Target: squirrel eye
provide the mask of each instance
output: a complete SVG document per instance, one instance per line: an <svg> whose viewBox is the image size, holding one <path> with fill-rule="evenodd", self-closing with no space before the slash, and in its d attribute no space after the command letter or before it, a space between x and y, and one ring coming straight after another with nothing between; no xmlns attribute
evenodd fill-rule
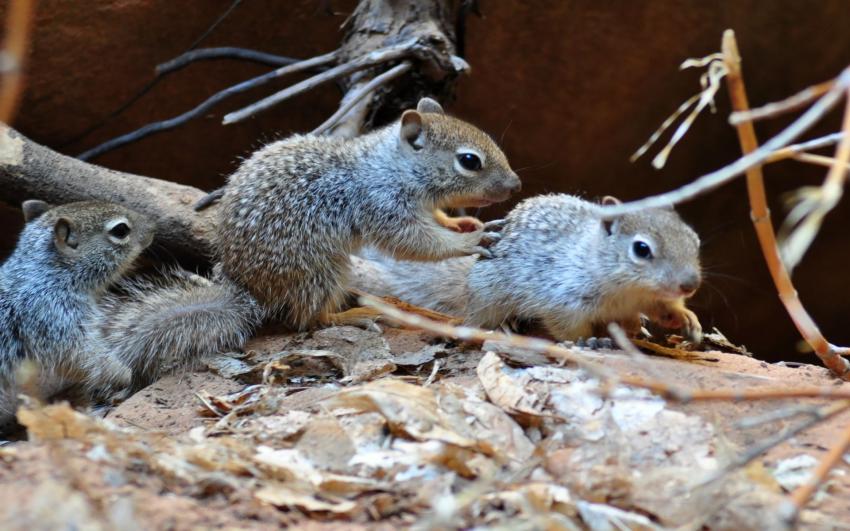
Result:
<svg viewBox="0 0 850 531"><path fill-rule="evenodd" d="M472 153L462 153L457 156L457 160L464 169L471 171L477 171L481 170L482 166L482 162L478 156Z"/></svg>
<svg viewBox="0 0 850 531"><path fill-rule="evenodd" d="M634 242L632 248L634 253L638 258L645 259L652 259L653 255L651 248L646 242L638 240Z"/></svg>
<svg viewBox="0 0 850 531"><path fill-rule="evenodd" d="M126 238L130 234L131 230L130 226L126 223L120 222L112 226L108 231L109 235L115 238L122 240Z"/></svg>

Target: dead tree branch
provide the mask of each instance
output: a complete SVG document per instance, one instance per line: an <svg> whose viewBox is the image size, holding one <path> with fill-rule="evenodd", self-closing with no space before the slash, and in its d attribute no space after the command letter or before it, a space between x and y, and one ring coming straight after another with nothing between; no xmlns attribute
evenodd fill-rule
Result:
<svg viewBox="0 0 850 531"><path fill-rule="evenodd" d="M36 198L59 204L75 201L96 199L123 204L148 216L157 223L156 241L174 256L198 262L209 261L211 249L211 235L214 228L213 214L196 214L191 206L205 194L201 190L171 182L114 171L67 157L31 141L16 131L0 124L0 187L3 201L17 208L23 200Z"/></svg>
<svg viewBox="0 0 850 531"><path fill-rule="evenodd" d="M223 59L234 59L253 62L270 66L281 67L299 62L299 60L274 54L238 47L211 47L191 50L175 58L156 66L155 72L158 77L167 75L179 70L192 63L200 61Z"/></svg>

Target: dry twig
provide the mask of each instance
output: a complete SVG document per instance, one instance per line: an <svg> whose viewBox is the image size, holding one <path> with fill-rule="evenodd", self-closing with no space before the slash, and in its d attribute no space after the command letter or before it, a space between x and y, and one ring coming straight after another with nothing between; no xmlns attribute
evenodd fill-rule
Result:
<svg viewBox="0 0 850 531"><path fill-rule="evenodd" d="M850 365L823 336L812 318L805 310L791 281L790 274L782 260L770 216L761 165L754 165L746 170L748 195L751 208L751 216L763 255L780 298L793 322L802 336L827 367L840 377L847 378ZM735 111L744 112L750 109L741 70L741 61L733 30L727 30L723 35L722 49L727 72L726 80L732 106ZM752 121L741 121L736 127L741 147L745 157L758 150L758 143ZM843 143L848 135L842 135L839 137ZM822 144L807 143L809 146ZM837 137L830 135L830 140Z"/></svg>
<svg viewBox="0 0 850 531"><path fill-rule="evenodd" d="M833 86L805 112L786 128L759 148L724 167L704 175L685 185L672 191L617 205L599 207L600 215L610 218L650 208L666 207L687 201L728 182L746 172L749 168L762 164L771 157L774 152L785 147L807 130L819 120L843 98L845 92L850 86L850 68L847 68L837 77Z"/></svg>
<svg viewBox="0 0 850 531"><path fill-rule="evenodd" d="M802 508L806 506L819 487L823 484L831 470L838 464L844 455L850 448L850 424L848 424L842 433L840 438L823 458L818 465L807 482L796 489L790 496L790 501L793 507L793 513L795 517Z"/></svg>
<svg viewBox="0 0 850 531"><path fill-rule="evenodd" d="M362 305L375 309L393 321L440 336L475 343L482 343L489 341L511 347L530 350L546 356L554 361L573 363L605 381L645 389L663 398L683 403L698 401L727 401L768 400L802 398L816 398L850 400L850 389L831 387L792 387L745 389L718 389L708 390L675 388L663 382L632 376L615 374L608 368L589 359L583 355L563 346L544 339L504 333L466 326L458 326L406 312L385 303L375 297L364 295L358 299Z"/></svg>

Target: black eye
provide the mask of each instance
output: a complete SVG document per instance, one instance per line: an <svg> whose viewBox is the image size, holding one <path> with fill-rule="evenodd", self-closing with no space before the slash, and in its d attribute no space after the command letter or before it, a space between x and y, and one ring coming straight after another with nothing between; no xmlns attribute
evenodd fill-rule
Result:
<svg viewBox="0 0 850 531"><path fill-rule="evenodd" d="M108 230L109 234L113 237L119 239L124 239L130 234L131 230L129 225L123 222L119 222Z"/></svg>
<svg viewBox="0 0 850 531"><path fill-rule="evenodd" d="M464 169L471 171L477 171L481 170L482 166L481 160L477 155L470 153L462 153L457 156L457 160Z"/></svg>
<svg viewBox="0 0 850 531"><path fill-rule="evenodd" d="M639 240L633 243L633 251L636 256L642 259L651 259L653 256L651 248L647 243Z"/></svg>

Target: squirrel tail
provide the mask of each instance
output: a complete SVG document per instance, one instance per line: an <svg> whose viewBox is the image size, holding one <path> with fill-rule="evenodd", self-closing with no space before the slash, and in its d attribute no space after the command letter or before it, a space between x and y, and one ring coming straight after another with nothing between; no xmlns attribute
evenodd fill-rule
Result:
<svg viewBox="0 0 850 531"><path fill-rule="evenodd" d="M372 248L364 248L358 255L351 257L352 266L350 280L351 287L376 296L392 296L412 304L450 315L459 316L465 315L469 297L467 283L468 272L476 260L473 256L444 259L436 262L426 262L399 260Z"/></svg>
<svg viewBox="0 0 850 531"><path fill-rule="evenodd" d="M158 280L138 279L125 281L119 287L121 294L106 296L101 303L102 315L106 316L99 328L99 348L132 368L134 387L146 385L161 375L196 363L204 355L241 349L264 317L258 302L246 291L224 278L213 281L182 270L173 270Z"/></svg>

